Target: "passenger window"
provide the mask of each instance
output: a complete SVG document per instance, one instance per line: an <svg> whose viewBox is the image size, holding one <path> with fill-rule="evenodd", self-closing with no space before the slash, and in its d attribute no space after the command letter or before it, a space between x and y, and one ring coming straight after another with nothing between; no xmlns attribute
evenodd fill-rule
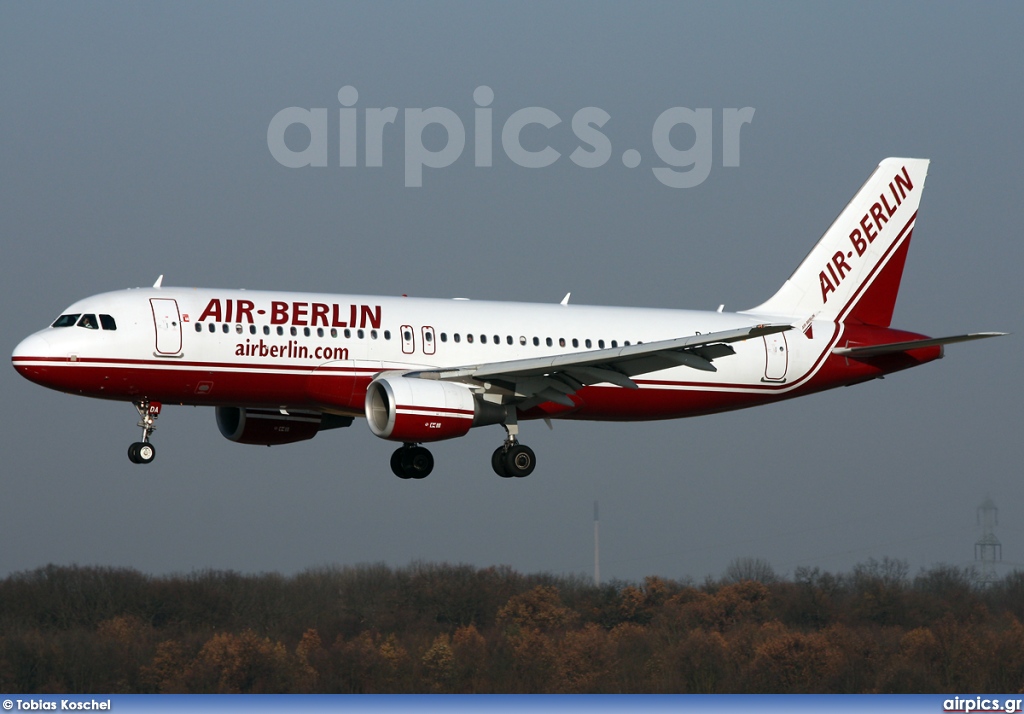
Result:
<svg viewBox="0 0 1024 714"><path fill-rule="evenodd" d="M564 338L559 338L559 345L560 347L564 347L566 346L566 342Z"/></svg>
<svg viewBox="0 0 1024 714"><path fill-rule="evenodd" d="M455 333L453 339L454 337L454 342L459 343L460 341L460 335L459 333Z"/></svg>
<svg viewBox="0 0 1024 714"><path fill-rule="evenodd" d="M290 332L291 336L297 336L297 327L293 326L290 328Z"/></svg>
<svg viewBox="0 0 1024 714"><path fill-rule="evenodd" d="M440 334L440 338L441 342L447 342L447 334L443 332L441 333Z"/></svg>
<svg viewBox="0 0 1024 714"><path fill-rule="evenodd" d="M363 339L365 334L363 329L359 329L358 331L357 329L357 335L358 339Z"/></svg>
<svg viewBox="0 0 1024 714"><path fill-rule="evenodd" d="M616 340L612 340L611 342L611 346L612 348L616 348L618 346Z"/></svg>
<svg viewBox="0 0 1024 714"><path fill-rule="evenodd" d="M347 340L351 338L351 330L347 328L344 331L344 336Z"/></svg>
<svg viewBox="0 0 1024 714"><path fill-rule="evenodd" d="M214 323L209 323L208 330L211 333L215 332L216 327Z"/></svg>
<svg viewBox="0 0 1024 714"><path fill-rule="evenodd" d="M331 332L330 333L332 338L337 338L338 336L338 332L336 328L331 328Z"/></svg>
<svg viewBox="0 0 1024 714"><path fill-rule="evenodd" d="M277 333L280 337L284 335L284 330L283 326L278 326L277 329Z"/></svg>
<svg viewBox="0 0 1024 714"><path fill-rule="evenodd" d="M115 320L111 315L101 314L100 319L101 325L104 330L115 330L117 329Z"/></svg>
<svg viewBox="0 0 1024 714"><path fill-rule="evenodd" d="M319 337L323 337L324 335L324 331L322 327L318 328L317 329L317 336Z"/></svg>
<svg viewBox="0 0 1024 714"><path fill-rule="evenodd" d="M509 334L506 339L508 345L513 345L514 343L513 337Z"/></svg>
<svg viewBox="0 0 1024 714"><path fill-rule="evenodd" d="M250 324L249 329L250 334L254 335L257 334L257 329L255 325L251 325Z"/></svg>
<svg viewBox="0 0 1024 714"><path fill-rule="evenodd" d="M592 341L588 338L586 339L585 340L585 347L589 349L590 348L592 348Z"/></svg>
<svg viewBox="0 0 1024 714"><path fill-rule="evenodd" d="M52 325L52 327L67 327L74 326L81 314L66 314L60 316Z"/></svg>
<svg viewBox="0 0 1024 714"><path fill-rule="evenodd" d="M548 337L545 341L547 346L550 347L552 346L553 342L552 343L552 338Z"/></svg>
<svg viewBox="0 0 1024 714"><path fill-rule="evenodd" d="M96 319L95 314L84 314L78 321L78 326L88 329L99 329Z"/></svg>
<svg viewBox="0 0 1024 714"><path fill-rule="evenodd" d="M539 346L539 338L535 336L533 339L533 345L535 346Z"/></svg>
<svg viewBox="0 0 1024 714"><path fill-rule="evenodd" d="M305 327L303 331L304 336L308 337L312 334L309 327Z"/></svg>
<svg viewBox="0 0 1024 714"><path fill-rule="evenodd" d="M269 325L264 325L263 328L263 334L268 335L270 334L270 329Z"/></svg>
<svg viewBox="0 0 1024 714"><path fill-rule="evenodd" d="M195 331L197 332L201 332L202 330L202 324L197 322L196 324L195 322Z"/></svg>
<svg viewBox="0 0 1024 714"><path fill-rule="evenodd" d="M573 338L572 341L572 345L575 349L579 347L579 342L577 338Z"/></svg>
<svg viewBox="0 0 1024 714"><path fill-rule="evenodd" d="M494 335L494 340L493 338L494 344L499 345L500 343L500 336L498 335Z"/></svg>
<svg viewBox="0 0 1024 714"><path fill-rule="evenodd" d="M243 330L242 325L240 324L236 324L235 328L236 334L242 334Z"/></svg>
<svg viewBox="0 0 1024 714"><path fill-rule="evenodd" d="M386 340L390 340L391 338L391 334L389 330L385 330L384 333L384 339Z"/></svg>
<svg viewBox="0 0 1024 714"><path fill-rule="evenodd" d="M370 337L375 340L378 338L378 334L376 330L371 330L370 333Z"/></svg>
<svg viewBox="0 0 1024 714"><path fill-rule="evenodd" d="M222 329L223 333L228 333L229 331L229 326L226 322L222 325Z"/></svg>
<svg viewBox="0 0 1024 714"><path fill-rule="evenodd" d="M519 341L521 346L525 346L527 343L527 338L524 336L520 336Z"/></svg>
<svg viewBox="0 0 1024 714"><path fill-rule="evenodd" d="M605 345L604 340L602 339L600 340L598 340L598 346L600 349L604 349Z"/></svg>
<svg viewBox="0 0 1024 714"><path fill-rule="evenodd" d="M472 343L473 343L474 339L474 336L470 333L468 334L467 335L467 342Z"/></svg>
<svg viewBox="0 0 1024 714"><path fill-rule="evenodd" d="M480 340L481 344L486 344L487 342L487 337L484 333L480 336Z"/></svg>

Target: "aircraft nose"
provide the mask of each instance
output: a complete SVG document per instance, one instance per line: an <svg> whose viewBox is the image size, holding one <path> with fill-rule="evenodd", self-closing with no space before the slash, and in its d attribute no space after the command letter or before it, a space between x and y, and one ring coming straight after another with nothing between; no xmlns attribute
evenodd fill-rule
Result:
<svg viewBox="0 0 1024 714"><path fill-rule="evenodd" d="M37 370L35 361L39 358L44 358L52 355L52 348L49 342L40 334L36 333L24 339L16 346L12 355L12 363L15 369L23 376L33 381L38 381L34 377Z"/></svg>
<svg viewBox="0 0 1024 714"><path fill-rule="evenodd" d="M16 361L23 358L34 357L43 357L50 356L51 346L49 342L38 332L24 339L16 346L12 356L12 360Z"/></svg>

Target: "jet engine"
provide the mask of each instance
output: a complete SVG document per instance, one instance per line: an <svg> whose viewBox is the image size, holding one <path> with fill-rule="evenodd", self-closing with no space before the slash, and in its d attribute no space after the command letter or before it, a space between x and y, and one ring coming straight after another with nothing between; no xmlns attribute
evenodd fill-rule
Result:
<svg viewBox="0 0 1024 714"><path fill-rule="evenodd" d="M485 401L462 384L411 377L383 376L372 381L366 390L365 411L370 430L379 438L410 443L437 441L465 435L471 427L500 423L506 419L506 406Z"/></svg>
<svg viewBox="0 0 1024 714"><path fill-rule="evenodd" d="M353 418L324 413L305 411L290 411L284 414L280 410L231 407L216 407L217 426L224 437L236 443L264 445L276 445L296 442L311 439L321 430L350 426Z"/></svg>

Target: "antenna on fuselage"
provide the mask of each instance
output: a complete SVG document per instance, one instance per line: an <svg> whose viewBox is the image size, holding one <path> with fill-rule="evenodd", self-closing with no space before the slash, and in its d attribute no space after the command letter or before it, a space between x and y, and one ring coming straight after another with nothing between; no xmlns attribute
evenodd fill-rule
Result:
<svg viewBox="0 0 1024 714"><path fill-rule="evenodd" d="M161 274L157 279L153 285L153 288L161 288L162 286L162 281L165 275Z"/></svg>

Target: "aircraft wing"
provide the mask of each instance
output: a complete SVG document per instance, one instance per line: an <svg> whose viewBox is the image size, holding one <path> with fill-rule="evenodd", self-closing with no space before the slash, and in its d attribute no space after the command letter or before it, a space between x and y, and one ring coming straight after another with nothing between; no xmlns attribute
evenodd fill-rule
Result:
<svg viewBox="0 0 1024 714"><path fill-rule="evenodd" d="M638 387L630 377L673 367L684 366L703 371L717 371L712 360L736 354L730 343L756 338L793 329L789 324L762 325L613 348L508 361L411 372L406 376L430 379L492 385L518 399L520 408L528 408L547 401L575 407L569 395L588 385L607 383L631 389Z"/></svg>

